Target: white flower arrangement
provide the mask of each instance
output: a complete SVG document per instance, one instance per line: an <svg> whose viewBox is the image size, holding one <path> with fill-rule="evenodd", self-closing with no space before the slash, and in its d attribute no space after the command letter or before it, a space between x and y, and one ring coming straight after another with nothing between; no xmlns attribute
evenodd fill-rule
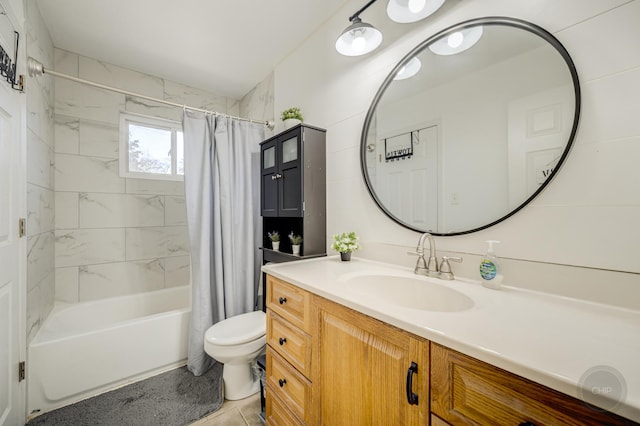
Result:
<svg viewBox="0 0 640 426"><path fill-rule="evenodd" d="M268 232L268 238L273 242L279 242L280 240L280 236L278 231L271 231L273 232Z"/></svg>
<svg viewBox="0 0 640 426"><path fill-rule="evenodd" d="M333 235L334 242L332 244L332 249L341 253L349 253L354 251L360 248L357 238L356 232L349 232L347 233L337 234Z"/></svg>
<svg viewBox="0 0 640 426"><path fill-rule="evenodd" d="M302 243L303 239L301 235L296 235L292 230L291 232L288 236L292 245L299 245Z"/></svg>

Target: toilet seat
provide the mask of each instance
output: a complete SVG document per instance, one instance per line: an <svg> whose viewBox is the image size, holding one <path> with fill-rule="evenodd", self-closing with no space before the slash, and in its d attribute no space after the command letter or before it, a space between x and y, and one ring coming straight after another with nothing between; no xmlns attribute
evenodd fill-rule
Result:
<svg viewBox="0 0 640 426"><path fill-rule="evenodd" d="M255 311L228 318L215 324L208 329L205 334L205 341L211 344L222 346L226 346L237 345L253 341L266 335L266 316L264 312L260 311Z"/></svg>

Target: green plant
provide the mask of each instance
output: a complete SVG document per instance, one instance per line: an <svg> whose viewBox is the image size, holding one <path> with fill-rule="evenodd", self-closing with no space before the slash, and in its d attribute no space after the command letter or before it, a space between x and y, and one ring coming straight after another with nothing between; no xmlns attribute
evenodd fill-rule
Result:
<svg viewBox="0 0 640 426"><path fill-rule="evenodd" d="M352 252L360 248L357 238L356 232L349 232L347 233L337 234L333 235L334 242L332 244L332 249L341 253L347 253Z"/></svg>
<svg viewBox="0 0 640 426"><path fill-rule="evenodd" d="M278 231L271 231L273 232L268 232L268 236L271 241L274 242L279 242L280 240L280 236Z"/></svg>
<svg viewBox="0 0 640 426"><path fill-rule="evenodd" d="M298 107L292 107L282 111L281 116L281 120L283 121L287 119L297 119L301 121L304 121L303 115Z"/></svg>
<svg viewBox="0 0 640 426"><path fill-rule="evenodd" d="M298 245L302 243L303 239L301 235L297 235L292 231L288 236L290 240L292 245Z"/></svg>

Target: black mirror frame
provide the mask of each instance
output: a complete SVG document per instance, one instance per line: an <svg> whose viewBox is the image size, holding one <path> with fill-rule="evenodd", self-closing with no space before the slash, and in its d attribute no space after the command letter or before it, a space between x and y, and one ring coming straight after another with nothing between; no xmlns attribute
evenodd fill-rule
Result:
<svg viewBox="0 0 640 426"><path fill-rule="evenodd" d="M549 176L537 190L523 202L505 215L494 221L482 226L468 230L449 233L430 232L434 236L451 236L468 234L488 228L501 222L512 216L522 209L544 190L547 185L551 182L563 164L571 149L577 132L579 122L581 105L581 94L578 76L575 65L568 52L558 39L541 27L526 21L514 18L504 17L485 17L468 20L449 27L428 38L413 49L396 65L385 79L375 95L367 113L363 126L361 137L360 155L361 171L368 191L379 208L390 218L403 227L419 232L429 232L415 227L394 216L382 203L375 193L368 175L366 163L367 143L367 136L377 105L398 71L412 58L425 49L433 42L454 32L480 25L484 26L499 25L514 27L530 32L540 37L552 45L564 59L572 78L575 98L575 108L572 127L567 144L556 166Z"/></svg>

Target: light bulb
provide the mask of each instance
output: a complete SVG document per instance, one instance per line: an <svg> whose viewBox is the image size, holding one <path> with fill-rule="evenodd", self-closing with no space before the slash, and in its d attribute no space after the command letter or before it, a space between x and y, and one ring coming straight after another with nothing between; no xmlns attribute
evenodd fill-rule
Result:
<svg viewBox="0 0 640 426"><path fill-rule="evenodd" d="M408 8L410 12L415 14L421 12L424 8L426 4L426 0L409 0L408 3Z"/></svg>
<svg viewBox="0 0 640 426"><path fill-rule="evenodd" d="M364 51L366 47L366 40L362 31L358 31L355 35L352 41L352 47L353 51L358 53Z"/></svg>
<svg viewBox="0 0 640 426"><path fill-rule="evenodd" d="M448 46L452 48L456 48L460 46L462 43L464 39L464 35L460 32L455 32L448 37L447 42Z"/></svg>

